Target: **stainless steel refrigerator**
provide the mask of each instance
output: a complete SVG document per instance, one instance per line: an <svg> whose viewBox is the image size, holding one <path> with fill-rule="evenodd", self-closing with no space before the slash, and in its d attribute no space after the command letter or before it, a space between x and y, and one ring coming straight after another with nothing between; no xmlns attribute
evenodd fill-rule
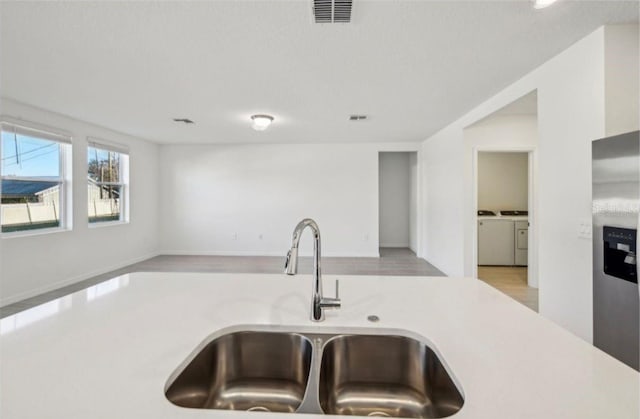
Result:
<svg viewBox="0 0 640 419"><path fill-rule="evenodd" d="M593 311L594 345L635 369L640 370L640 290L638 286L638 232L640 212L640 131L625 134L594 141L592 147L593 248Z"/></svg>

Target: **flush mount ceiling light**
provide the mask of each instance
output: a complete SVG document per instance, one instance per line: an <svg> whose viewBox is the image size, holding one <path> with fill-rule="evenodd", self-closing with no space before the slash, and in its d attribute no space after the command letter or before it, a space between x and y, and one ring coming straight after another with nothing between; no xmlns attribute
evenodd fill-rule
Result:
<svg viewBox="0 0 640 419"><path fill-rule="evenodd" d="M259 114L251 116L252 124L252 128L257 131L263 131L267 129L271 124L274 120L274 117L264 114Z"/></svg>
<svg viewBox="0 0 640 419"><path fill-rule="evenodd" d="M555 0L533 0L533 7L536 9L542 9L547 7L551 5L557 1Z"/></svg>

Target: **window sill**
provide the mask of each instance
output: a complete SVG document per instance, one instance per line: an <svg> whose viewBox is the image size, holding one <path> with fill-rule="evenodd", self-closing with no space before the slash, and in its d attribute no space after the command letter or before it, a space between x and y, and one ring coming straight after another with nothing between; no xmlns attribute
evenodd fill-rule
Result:
<svg viewBox="0 0 640 419"><path fill-rule="evenodd" d="M53 228L47 228L32 230L9 232L0 233L0 239L10 239L27 237L38 236L60 233L70 232L73 230L69 228L59 227Z"/></svg>
<svg viewBox="0 0 640 419"><path fill-rule="evenodd" d="M97 229L105 227L117 226L122 225L127 225L131 223L128 221L104 221L106 222L101 222L89 223L88 226L91 229Z"/></svg>

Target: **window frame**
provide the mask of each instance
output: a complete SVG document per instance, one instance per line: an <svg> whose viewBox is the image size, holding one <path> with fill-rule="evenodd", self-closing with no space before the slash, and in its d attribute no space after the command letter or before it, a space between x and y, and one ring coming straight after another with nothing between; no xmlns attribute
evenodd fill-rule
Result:
<svg viewBox="0 0 640 419"><path fill-rule="evenodd" d="M120 201L119 206L120 214L118 220L106 221L91 221L89 214L89 196L87 196L87 223L89 228L97 228L127 224L130 222L129 209L129 148L123 145L91 137L87 137L87 162L87 194L90 181L88 170L89 166L88 152L91 147L101 151L111 152L119 154L119 182L95 182L95 184L102 186L120 186Z"/></svg>
<svg viewBox="0 0 640 419"><path fill-rule="evenodd" d="M6 116L0 116L0 133L7 132L16 134L36 139L58 143L59 172L57 178L52 180L59 184L58 213L59 226L53 227L47 227L3 232L0 228L0 238L5 239L28 236L32 236L71 231L73 227L72 178L72 143L73 137L69 132L35 123L13 118ZM30 176L6 176L1 173L2 165L1 161L2 151L0 146L0 197L2 193L2 180L42 181L41 178ZM2 222L2 215L0 209L0 226ZM4 205L0 201L0 208Z"/></svg>

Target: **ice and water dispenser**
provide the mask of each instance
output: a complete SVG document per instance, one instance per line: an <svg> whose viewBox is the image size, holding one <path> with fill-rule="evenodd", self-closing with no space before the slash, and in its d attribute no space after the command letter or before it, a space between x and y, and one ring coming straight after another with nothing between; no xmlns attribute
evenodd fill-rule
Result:
<svg viewBox="0 0 640 419"><path fill-rule="evenodd" d="M603 248L604 266L604 272L609 275L618 278L634 283L638 283L636 264L637 266L637 253L636 244L637 230L631 229L604 226L603 231L603 238L604 244Z"/></svg>

